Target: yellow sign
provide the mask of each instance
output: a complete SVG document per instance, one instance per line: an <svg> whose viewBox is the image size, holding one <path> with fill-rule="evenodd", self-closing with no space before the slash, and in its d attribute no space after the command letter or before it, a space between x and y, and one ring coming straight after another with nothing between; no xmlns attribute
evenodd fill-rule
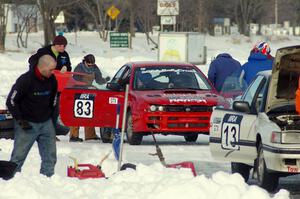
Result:
<svg viewBox="0 0 300 199"><path fill-rule="evenodd" d="M112 20L117 19L115 18L119 15L120 11L120 10L113 5L107 10L107 14Z"/></svg>

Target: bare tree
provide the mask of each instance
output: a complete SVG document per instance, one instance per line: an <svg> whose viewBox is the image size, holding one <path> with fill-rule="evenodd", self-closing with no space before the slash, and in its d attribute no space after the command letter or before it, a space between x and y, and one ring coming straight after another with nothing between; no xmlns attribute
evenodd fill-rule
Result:
<svg viewBox="0 0 300 199"><path fill-rule="evenodd" d="M235 12L236 21L239 27L240 33L247 35L249 35L249 30L248 26L251 21L252 23L252 21L255 16L260 14L263 10L263 0L238 0L240 1L236 1Z"/></svg>
<svg viewBox="0 0 300 199"><path fill-rule="evenodd" d="M21 45L22 47L27 48L28 38L28 34L36 25L38 9L36 5L34 4L26 4L28 5L20 4L16 3L12 8L12 10L14 10L17 16L18 20L18 24L19 26L17 30L17 44L20 49ZM24 34L25 31L25 36Z"/></svg>
<svg viewBox="0 0 300 199"><path fill-rule="evenodd" d="M154 1L144 0L140 0L138 4L135 5L135 11L136 9L135 15L136 21L139 27L141 27L143 32L146 34L147 42L149 46L150 42L155 45L156 48L159 45L150 37L149 32L153 31L152 30L152 25L153 27L156 23L156 18L157 20L156 13L156 2Z"/></svg>
<svg viewBox="0 0 300 199"><path fill-rule="evenodd" d="M9 5L5 4L5 0L0 0L0 52L6 51L5 50L5 44L6 32L7 18Z"/></svg>
<svg viewBox="0 0 300 199"><path fill-rule="evenodd" d="M135 21L136 15L135 17L136 13L135 15L136 6L140 3L142 3L135 0L127 0L127 5L129 9L130 21L130 37L135 37Z"/></svg>
<svg viewBox="0 0 300 199"><path fill-rule="evenodd" d="M106 24L107 18L106 14L104 14L105 12L104 4L103 0L81 0L79 3L79 5L85 9L92 17L96 26L98 32L100 37L103 41L106 41L107 39L107 32L105 24Z"/></svg>
<svg viewBox="0 0 300 199"><path fill-rule="evenodd" d="M50 0L52 1L46 0L36 0L37 2L38 7L42 17L44 33L44 45L49 45L55 36L55 24L54 22L60 11L61 11L67 7L71 6L80 0L71 0L73 1L67 0Z"/></svg>

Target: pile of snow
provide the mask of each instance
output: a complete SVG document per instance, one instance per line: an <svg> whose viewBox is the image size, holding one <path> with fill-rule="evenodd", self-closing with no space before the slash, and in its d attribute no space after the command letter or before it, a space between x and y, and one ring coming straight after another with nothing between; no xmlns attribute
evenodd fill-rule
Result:
<svg viewBox="0 0 300 199"><path fill-rule="evenodd" d="M17 173L15 177L9 181L0 180L0 186L3 191L0 192L0 198L14 198L30 199L41 198L50 199L55 198L59 199L70 198L102 198L113 199L120 198L129 199L136 198L163 199L167 198L180 199L185 198L194 199L251 199L255 197L257 199L265 199L269 198L280 199L285 199L289 198L289 192L285 190L281 190L272 197L269 196L268 192L255 185L248 186L244 181L240 174L231 174L220 171L213 174L210 178L200 173L195 178L189 169L175 169L165 168L158 162L148 165L137 163L137 171L129 169L117 173L117 162L111 154L102 164L102 168L107 178L91 179L80 180L76 178L71 178L67 177L67 166L73 166L73 162L69 157L76 157L79 163L90 163L96 165L104 155L108 153L111 147L110 144L88 143L69 143L63 138L61 142L57 142L58 156L58 161L56 167L56 174L50 178L44 176L39 174L40 159L38 153L37 145L35 144L28 156L21 173ZM1 159L8 159L13 145L13 141L1 139L0 144L2 150L0 154ZM144 146L135 146L137 151ZM125 146L125 160L126 158L126 150L127 146Z"/></svg>

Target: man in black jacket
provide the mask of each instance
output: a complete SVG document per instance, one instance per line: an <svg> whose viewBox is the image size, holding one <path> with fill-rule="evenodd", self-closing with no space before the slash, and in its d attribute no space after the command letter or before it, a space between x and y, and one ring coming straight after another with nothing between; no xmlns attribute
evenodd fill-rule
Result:
<svg viewBox="0 0 300 199"><path fill-rule="evenodd" d="M63 72L72 70L71 65L70 59L68 54L65 50L65 49L67 45L67 40L64 36L60 35L59 35L54 38L53 43L54 44L38 49L37 53L31 56L28 61L30 65L30 69L31 68L37 65L39 58L44 55L49 55L53 57L56 61L57 65L55 69ZM58 105L55 111L54 110L53 118L52 118L56 132L57 135L65 135L69 132L69 128L60 124L59 124L58 120L59 114L59 105ZM58 99L57 103L59 104L59 98L60 95L58 93L57 99Z"/></svg>
<svg viewBox="0 0 300 199"><path fill-rule="evenodd" d="M32 67L29 71L23 74L17 79L10 92L7 99L6 104L9 110L13 116L15 121L15 128L14 147L12 152L10 161L15 163L18 165L15 171L21 171L22 166L34 142L37 141L42 162L41 164L40 173L49 177L54 174L54 168L57 160L56 153L56 147L55 132L51 118L56 105L55 105L57 89L57 82L52 72L56 66L56 62L50 55L44 55L39 58L37 65Z"/></svg>
<svg viewBox="0 0 300 199"><path fill-rule="evenodd" d="M31 56L28 61L31 67L35 66L37 64L40 57L47 54L53 57L57 62L56 70L70 71L72 70L71 65L70 59L68 54L65 50L65 49L67 45L67 40L64 36L60 35L59 35L54 38L53 43L52 45L49 45L45 47L38 49L37 53Z"/></svg>

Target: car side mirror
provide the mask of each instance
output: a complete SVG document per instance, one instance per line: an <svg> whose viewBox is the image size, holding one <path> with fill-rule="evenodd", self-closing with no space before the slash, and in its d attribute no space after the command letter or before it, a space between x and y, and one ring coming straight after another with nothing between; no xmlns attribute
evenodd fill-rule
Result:
<svg viewBox="0 0 300 199"><path fill-rule="evenodd" d="M110 90L116 91L120 91L124 88L119 84L114 82L115 83L110 82L106 84L106 88Z"/></svg>
<svg viewBox="0 0 300 199"><path fill-rule="evenodd" d="M233 110L240 112L246 113L250 113L251 112L249 103L245 101L234 101L233 104Z"/></svg>

